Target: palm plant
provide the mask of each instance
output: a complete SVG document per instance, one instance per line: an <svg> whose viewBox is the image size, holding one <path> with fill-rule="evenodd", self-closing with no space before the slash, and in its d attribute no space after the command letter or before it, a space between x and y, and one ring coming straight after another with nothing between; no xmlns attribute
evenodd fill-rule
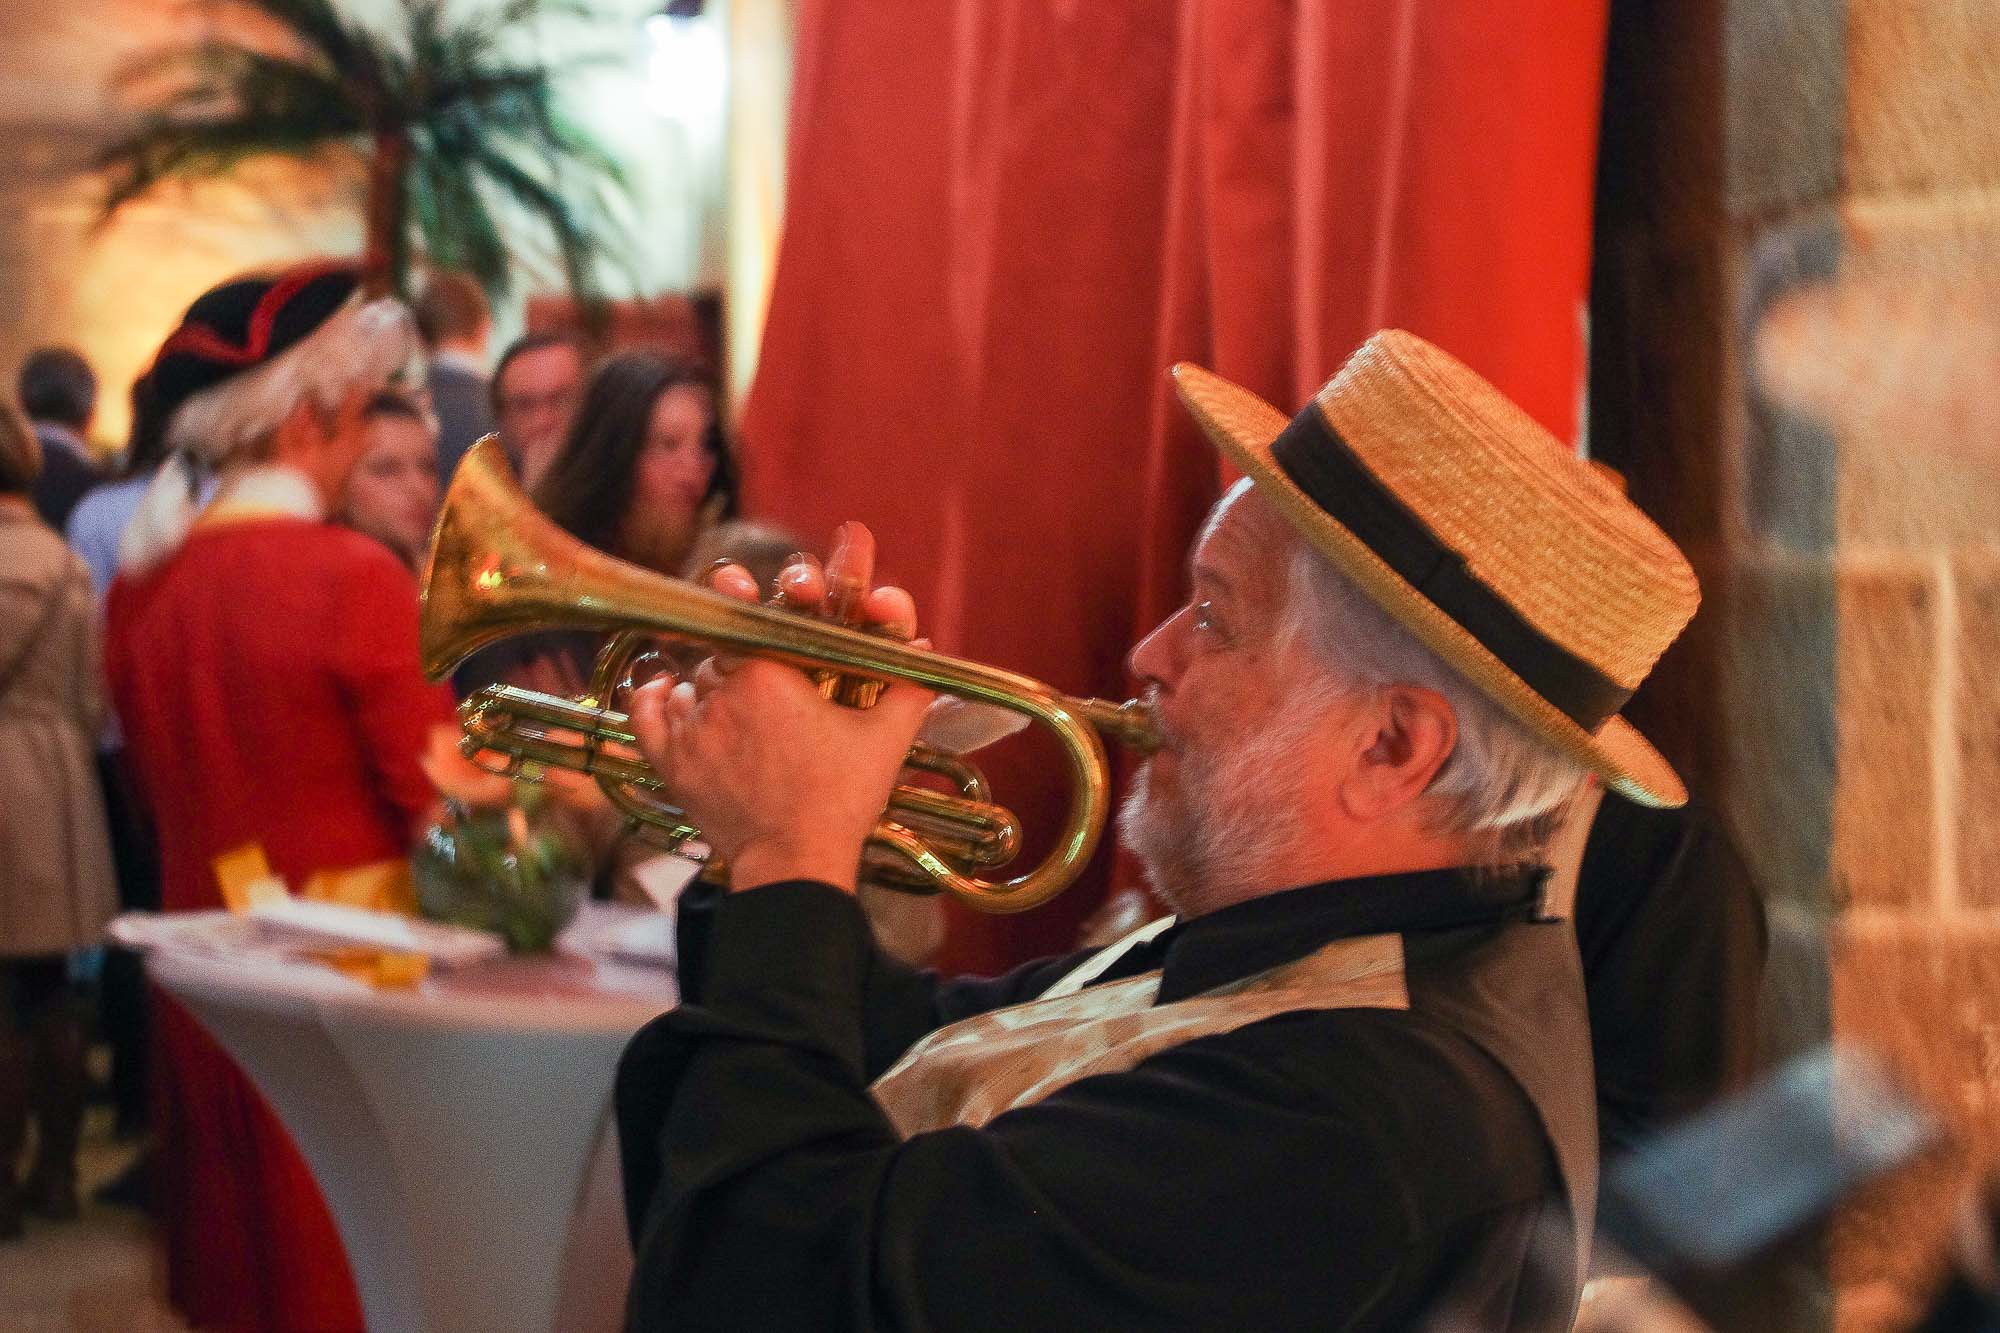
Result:
<svg viewBox="0 0 2000 1333"><path fill-rule="evenodd" d="M468 18L448 0L397 0L400 32L377 31L342 16L334 0L194 0L210 36L145 52L119 74L119 87L141 108L137 126L100 152L96 165L109 175L105 217L164 182L216 178L255 158L346 159L364 164L366 182L366 283L373 293L405 291L414 240L430 263L469 271L493 292L505 291L510 279L510 244L495 203L506 200L539 224L574 294L590 296L595 262L611 250L605 206L626 181L615 159L560 113L554 85L563 68L517 54L533 48L529 28L550 15L582 16L581 0L503 0Z"/></svg>

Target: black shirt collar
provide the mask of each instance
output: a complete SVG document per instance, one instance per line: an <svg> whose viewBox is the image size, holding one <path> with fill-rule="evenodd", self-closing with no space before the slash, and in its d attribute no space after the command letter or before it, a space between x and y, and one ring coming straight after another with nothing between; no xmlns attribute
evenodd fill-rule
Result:
<svg viewBox="0 0 2000 1333"><path fill-rule="evenodd" d="M1433 870L1323 882L1262 896L1174 925L1106 973L1105 980L1158 966L1163 972L1157 1004L1182 999L1300 958L1335 939L1385 933L1422 933L1534 917L1547 871L1538 865L1475 872L1462 869Z"/></svg>

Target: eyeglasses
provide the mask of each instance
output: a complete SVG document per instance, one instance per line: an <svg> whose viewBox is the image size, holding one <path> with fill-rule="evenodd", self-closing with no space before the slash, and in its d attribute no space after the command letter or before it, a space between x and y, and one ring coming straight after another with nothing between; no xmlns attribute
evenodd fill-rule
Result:
<svg viewBox="0 0 2000 1333"><path fill-rule="evenodd" d="M502 395L498 404L500 412L504 415L522 414L543 410L556 410L567 411L575 405L578 395L574 388L552 390L541 393L523 393Z"/></svg>

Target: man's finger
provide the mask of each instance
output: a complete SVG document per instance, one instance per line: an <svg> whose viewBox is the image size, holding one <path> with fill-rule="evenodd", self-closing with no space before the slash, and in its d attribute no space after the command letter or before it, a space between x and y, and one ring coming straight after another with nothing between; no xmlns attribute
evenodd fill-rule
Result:
<svg viewBox="0 0 2000 1333"><path fill-rule="evenodd" d="M817 611L824 599L826 591L825 571L817 557L807 553L795 553L782 568L775 581L772 604L782 606L786 609L808 613Z"/></svg>
<svg viewBox="0 0 2000 1333"><path fill-rule="evenodd" d="M835 531L826 569L827 595L821 614L845 624L858 623L862 603L872 585L876 547L873 535L864 524L851 520L841 524Z"/></svg>
<svg viewBox="0 0 2000 1333"><path fill-rule="evenodd" d="M672 677L661 677L639 687L631 695L630 720L634 735L642 752L664 782L670 778L665 770L669 764L671 747L665 707L675 682Z"/></svg>
<svg viewBox="0 0 2000 1333"><path fill-rule="evenodd" d="M759 600L759 591L755 577L741 564L724 560L711 565L706 577L707 585L714 590L742 601L755 602Z"/></svg>
<svg viewBox="0 0 2000 1333"><path fill-rule="evenodd" d="M709 657L700 663L691 676L694 698L699 698L719 687L733 668L733 664L724 664L718 657Z"/></svg>
<svg viewBox="0 0 2000 1333"><path fill-rule="evenodd" d="M895 682L885 688L873 709L867 715L871 724L902 730L911 738L915 737L931 704L939 696L934 692L908 682Z"/></svg>
<svg viewBox="0 0 2000 1333"><path fill-rule="evenodd" d="M863 624L895 638L908 640L916 633L916 610L914 600L910 593L900 587L884 586L875 589L866 596L861 607Z"/></svg>

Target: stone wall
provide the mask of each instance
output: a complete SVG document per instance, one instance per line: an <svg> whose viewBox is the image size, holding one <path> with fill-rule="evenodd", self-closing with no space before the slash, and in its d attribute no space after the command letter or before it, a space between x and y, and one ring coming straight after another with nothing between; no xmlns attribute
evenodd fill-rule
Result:
<svg viewBox="0 0 2000 1333"><path fill-rule="evenodd" d="M1646 704L1698 787L1723 808L1768 892L1774 932L1767 1029L1774 1056L1829 1036L1880 1051L1953 1130L1951 1148L1861 1198L1832 1228L1833 1322L1853 1330L1896 1327L1896 1311L1934 1275L1963 1182L2000 1160L2000 716L2000 114L2000 7L1985 0L1704 0L1618 5L1615 29L1653 60L1611 96L1607 161L1596 299L1593 443L1632 473L1634 490L1691 548L1710 595L1698 631Z"/></svg>

